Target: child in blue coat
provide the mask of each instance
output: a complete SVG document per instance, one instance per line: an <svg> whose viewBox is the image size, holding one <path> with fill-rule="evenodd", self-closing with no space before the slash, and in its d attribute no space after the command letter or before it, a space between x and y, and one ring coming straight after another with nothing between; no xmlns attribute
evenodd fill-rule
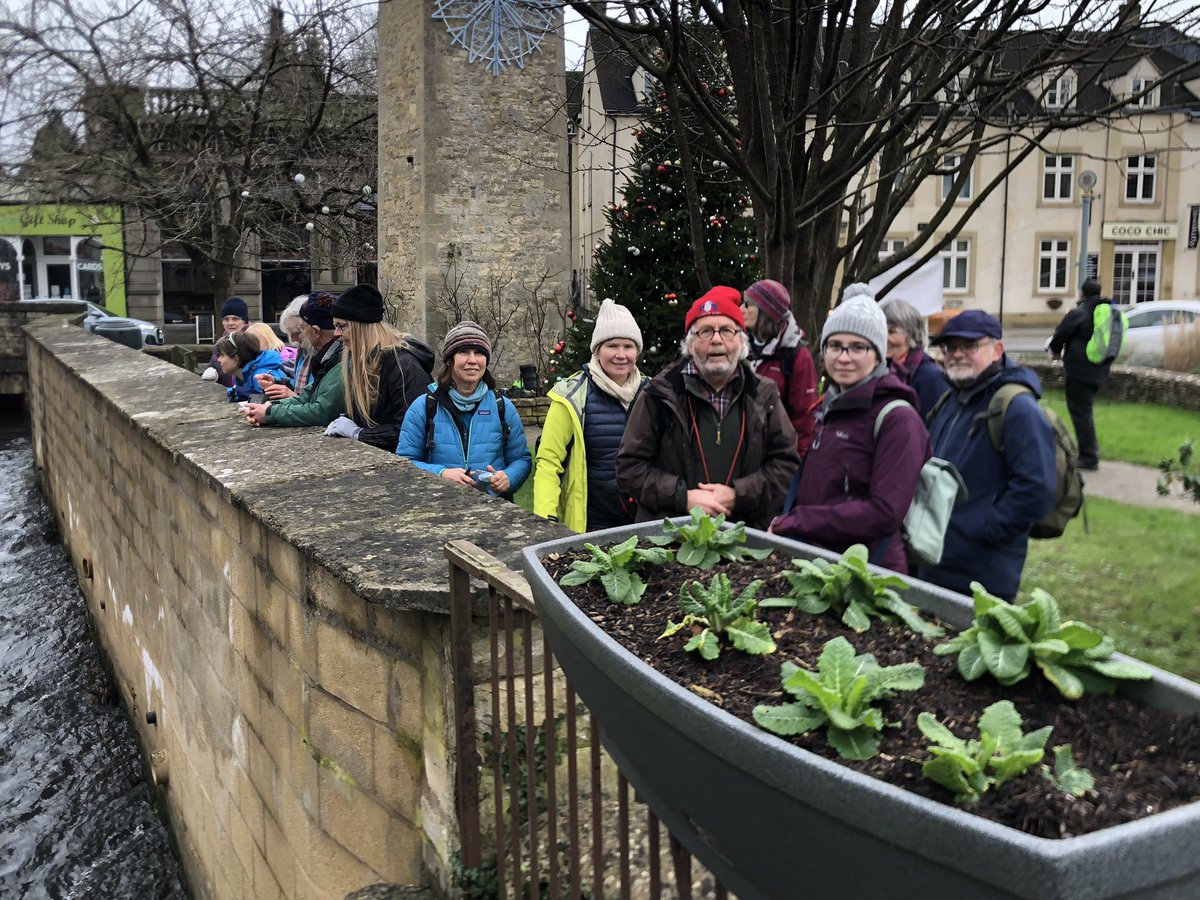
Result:
<svg viewBox="0 0 1200 900"><path fill-rule="evenodd" d="M233 377L233 386L226 389L229 402L249 401L252 395L261 393L262 389L255 379L255 375L268 374L281 381L286 379L281 356L276 350L261 350L258 338L248 332L236 332L222 337L216 344L219 368L224 373Z"/></svg>
<svg viewBox="0 0 1200 900"><path fill-rule="evenodd" d="M429 387L428 394L412 403L405 415L396 452L419 467L445 479L510 499L531 473L532 461L520 417L512 403L494 392L494 380L487 369L492 347L487 334L474 322L463 322L449 330L441 348L443 367L437 381Z"/></svg>

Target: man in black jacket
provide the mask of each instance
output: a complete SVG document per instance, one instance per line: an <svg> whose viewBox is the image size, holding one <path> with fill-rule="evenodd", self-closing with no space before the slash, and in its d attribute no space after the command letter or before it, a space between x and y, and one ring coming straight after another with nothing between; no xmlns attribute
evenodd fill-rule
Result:
<svg viewBox="0 0 1200 900"><path fill-rule="evenodd" d="M1093 417L1093 407L1095 395L1108 377L1112 359L1099 363L1092 362L1087 356L1087 346L1093 335L1096 306L1112 302L1102 297L1100 284L1095 278L1089 278L1082 285L1080 302L1064 316L1051 338L1048 348L1055 359L1062 358L1064 363L1066 400L1069 414L1073 424L1079 451L1078 463L1079 469L1094 470L1098 469L1099 451Z"/></svg>

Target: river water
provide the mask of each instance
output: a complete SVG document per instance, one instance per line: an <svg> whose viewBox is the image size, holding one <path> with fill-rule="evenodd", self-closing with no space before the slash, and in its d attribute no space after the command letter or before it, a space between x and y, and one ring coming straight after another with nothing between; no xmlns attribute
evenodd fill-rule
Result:
<svg viewBox="0 0 1200 900"><path fill-rule="evenodd" d="M152 789L145 778L137 740L104 667L90 627L89 618L66 553L54 531L54 518L35 484L27 423L10 408L0 409L0 898L186 898L180 868L171 848L168 831L155 809Z"/></svg>

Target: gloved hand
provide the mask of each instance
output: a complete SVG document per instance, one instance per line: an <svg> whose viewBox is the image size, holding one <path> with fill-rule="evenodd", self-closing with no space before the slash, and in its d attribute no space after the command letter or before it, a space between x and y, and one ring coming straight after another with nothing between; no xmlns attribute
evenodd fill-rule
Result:
<svg viewBox="0 0 1200 900"><path fill-rule="evenodd" d="M356 424L353 420L344 415L341 415L327 426L324 432L325 436L346 437L353 439L357 439L362 428Z"/></svg>
<svg viewBox="0 0 1200 900"><path fill-rule="evenodd" d="M219 374L216 368L209 366L204 371L201 376L204 381L215 381L219 379Z"/></svg>

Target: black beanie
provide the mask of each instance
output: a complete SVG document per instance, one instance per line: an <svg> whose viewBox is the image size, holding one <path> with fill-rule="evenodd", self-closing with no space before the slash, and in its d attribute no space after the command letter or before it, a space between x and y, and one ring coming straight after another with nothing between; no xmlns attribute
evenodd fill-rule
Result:
<svg viewBox="0 0 1200 900"><path fill-rule="evenodd" d="M336 300L330 310L333 316L356 322L369 323L382 322L384 310L382 295L373 285L359 284L343 292Z"/></svg>
<svg viewBox="0 0 1200 900"><path fill-rule="evenodd" d="M1101 296L1101 286L1098 280L1094 278L1088 278L1083 283L1081 287L1081 294L1083 298L1088 299Z"/></svg>
<svg viewBox="0 0 1200 900"><path fill-rule="evenodd" d="M231 296L225 300L221 308L221 319L230 316L236 316L240 318L245 322L249 321L248 307L244 299L238 296Z"/></svg>

